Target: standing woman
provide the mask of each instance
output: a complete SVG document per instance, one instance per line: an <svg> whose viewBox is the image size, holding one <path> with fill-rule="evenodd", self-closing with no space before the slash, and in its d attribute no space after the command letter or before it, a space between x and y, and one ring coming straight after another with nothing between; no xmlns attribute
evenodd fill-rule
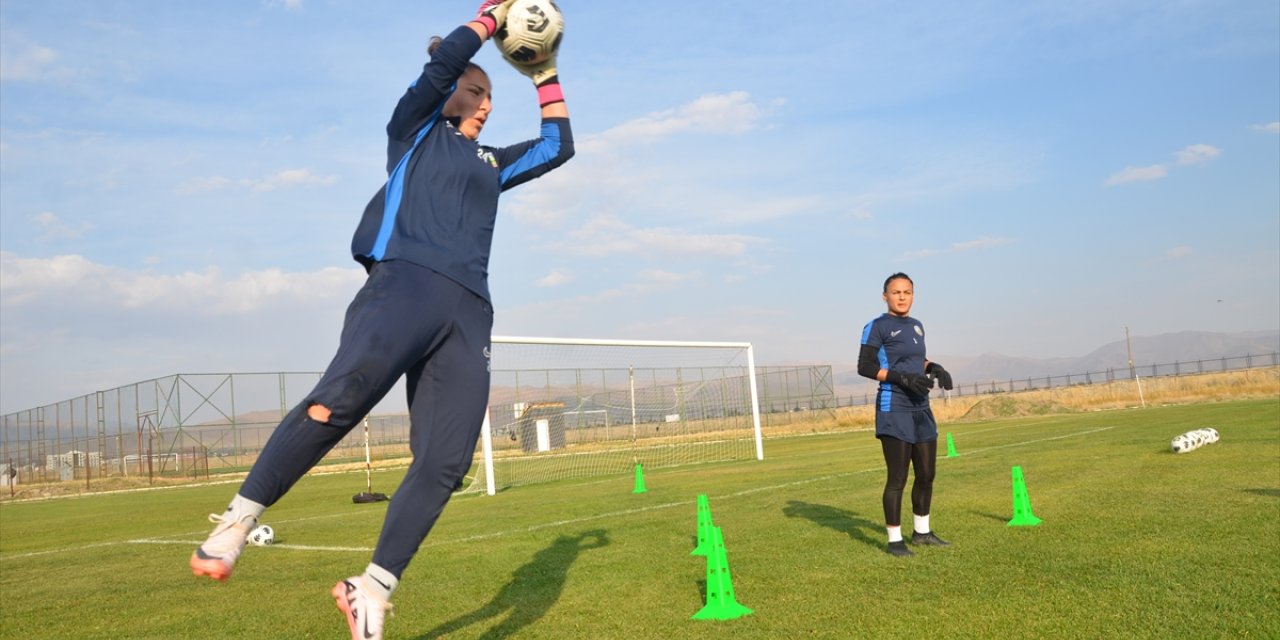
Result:
<svg viewBox="0 0 1280 640"><path fill-rule="evenodd" d="M909 467L915 468L911 497L914 525L911 541L913 545L949 546L931 530L929 518L936 463L938 430L927 396L936 379L943 389L952 390L952 377L942 366L926 359L925 335L922 323L909 315L913 302L913 281L901 272L889 276L884 283L883 296L889 310L864 326L857 368L859 375L879 381L876 409L876 437L880 440L887 467L887 479L883 493L883 505L888 536L887 553L901 557L913 555L904 542L901 530L901 504Z"/></svg>
<svg viewBox="0 0 1280 640"><path fill-rule="evenodd" d="M368 204L352 240L353 257L368 270L368 278L347 309L338 350L315 389L278 425L226 512L210 516L217 526L189 560L193 574L227 581L250 532L267 507L274 504L382 399L402 375L406 377L412 462L387 511L372 560L362 574L338 582L331 591L354 639L381 639L385 614L400 578L470 466L488 401L490 339L493 315L487 283L489 255L500 193L560 166L573 155L573 142L554 60L516 69L534 81L542 118L539 138L498 149L476 143L492 109L489 76L470 60L505 19L511 0L486 0L473 20L431 44L430 59L395 107L388 124L388 180Z"/></svg>

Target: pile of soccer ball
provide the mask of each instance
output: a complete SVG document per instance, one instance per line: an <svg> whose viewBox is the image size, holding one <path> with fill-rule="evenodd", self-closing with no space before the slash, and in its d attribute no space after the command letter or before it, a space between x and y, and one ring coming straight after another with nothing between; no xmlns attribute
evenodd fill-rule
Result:
<svg viewBox="0 0 1280 640"><path fill-rule="evenodd" d="M536 65L556 55L564 32L564 17L553 0L517 0L510 7L504 24L499 26L494 36L494 41L503 57L513 64L524 65Z"/></svg>
<svg viewBox="0 0 1280 640"><path fill-rule="evenodd" d="M248 541L255 546L264 546L272 544L275 539L275 534L273 528L269 525L263 524L254 528L250 533L248 537Z"/></svg>
<svg viewBox="0 0 1280 640"><path fill-rule="evenodd" d="M1219 438L1218 432L1212 428L1201 428L1174 437L1171 442L1171 448L1173 453L1186 453L1192 451L1205 445L1218 442Z"/></svg>

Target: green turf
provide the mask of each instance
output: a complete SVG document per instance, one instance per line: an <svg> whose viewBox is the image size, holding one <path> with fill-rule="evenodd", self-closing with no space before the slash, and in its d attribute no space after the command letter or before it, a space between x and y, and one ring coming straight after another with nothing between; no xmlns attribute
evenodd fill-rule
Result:
<svg viewBox="0 0 1280 640"><path fill-rule="evenodd" d="M707 639L846 638L1280 638L1280 401L1272 399L942 425L953 434L960 457L940 459L933 509L934 530L955 545L899 560L884 553L880 498L884 469L877 442L866 432L766 440L766 460L649 471L644 494L633 495L634 475L523 486L496 495L455 498L403 579L387 638ZM237 485L189 487L0 505L0 638L340 638L346 632L327 592L333 582L364 569L387 504L354 505L349 498L366 487L363 473L309 476L266 515L281 544L247 550L229 584L191 577L186 559L208 530L205 514L222 509ZM723 529L737 600L755 613L733 621L690 621L703 604L706 559L692 555L698 493L707 493L714 523ZM1012 527L1010 470L1021 465L1039 527ZM1218 428L1223 440L1188 454L1169 453L1170 437L1204 425ZM374 489L390 493L402 472L374 474Z"/></svg>

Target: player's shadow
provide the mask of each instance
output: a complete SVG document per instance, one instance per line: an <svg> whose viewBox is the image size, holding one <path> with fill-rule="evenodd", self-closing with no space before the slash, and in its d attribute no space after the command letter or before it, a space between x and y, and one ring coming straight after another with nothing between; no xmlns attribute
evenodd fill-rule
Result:
<svg viewBox="0 0 1280 640"><path fill-rule="evenodd" d="M609 544L606 531L598 529L584 532L574 536L562 535L548 547L537 552L531 560L513 572L511 580L487 603L473 611L446 622L420 636L417 640L428 640L445 637L470 626L507 614L503 620L476 637L488 640L506 639L543 617L559 598L563 590L569 569L582 551L603 547Z"/></svg>
<svg viewBox="0 0 1280 640"><path fill-rule="evenodd" d="M791 500L783 510L785 516L795 518L804 518L814 523L848 535L852 539L878 549L882 546L882 541L872 535L881 533L883 529L881 525L861 517L855 512L826 505Z"/></svg>
<svg viewBox="0 0 1280 640"><path fill-rule="evenodd" d="M1274 488L1252 488L1243 490L1246 492L1265 497L1275 497L1280 498L1280 489Z"/></svg>

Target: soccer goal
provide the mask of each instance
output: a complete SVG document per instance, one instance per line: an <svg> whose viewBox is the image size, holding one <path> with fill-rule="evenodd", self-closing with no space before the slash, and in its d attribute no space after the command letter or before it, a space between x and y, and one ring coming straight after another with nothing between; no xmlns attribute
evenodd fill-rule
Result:
<svg viewBox="0 0 1280 640"><path fill-rule="evenodd" d="M512 486L567 478L630 473L638 463L648 469L763 457L753 349L750 343L567 339L493 336L491 343L491 383L489 405L467 491L492 493Z"/></svg>

